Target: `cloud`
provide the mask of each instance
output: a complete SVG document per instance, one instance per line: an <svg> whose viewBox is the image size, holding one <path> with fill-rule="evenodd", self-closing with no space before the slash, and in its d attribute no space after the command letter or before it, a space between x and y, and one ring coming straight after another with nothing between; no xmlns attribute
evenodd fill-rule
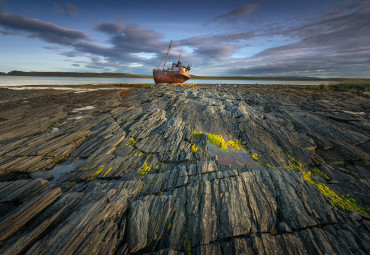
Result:
<svg viewBox="0 0 370 255"><path fill-rule="evenodd" d="M95 69L101 69L107 71L123 71L127 72L127 69L136 70L139 68L143 70L150 70L157 65L159 61L158 56L162 56L164 51L167 49L169 43L160 41L162 37L161 34L151 30L144 29L135 24L127 24L122 21L117 24L107 23L103 23L96 26L95 30L106 34L110 37L107 41L112 45L108 46L103 46L84 40L76 41L73 45L73 51L67 51L60 54L70 57L78 56L85 53L90 58L90 62L85 63L85 67ZM150 55L152 58L143 58L142 54Z"/></svg>
<svg viewBox="0 0 370 255"><path fill-rule="evenodd" d="M89 40L89 35L83 31L72 29L65 28L52 23L47 22L32 18L27 17L19 14L13 14L7 13L0 8L0 25L8 30L25 32L29 37L33 37L38 38L47 42L68 45L74 44L77 40Z"/></svg>
<svg viewBox="0 0 370 255"><path fill-rule="evenodd" d="M62 6L56 2L54 4L54 10L59 14L63 16L73 16L77 14L78 10L78 8L74 5L70 3L67 3L63 6Z"/></svg>
<svg viewBox="0 0 370 255"><path fill-rule="evenodd" d="M234 75L255 76L308 76L344 77L357 76L369 77L368 71L370 67L369 59L370 51L370 46L364 46L361 50L357 49L356 51L343 51L341 52L336 49L307 49L304 51L300 48L298 53L293 54L297 49L276 52L284 55L274 54L267 57L254 57L240 62L236 65L244 67L229 70L230 73Z"/></svg>
<svg viewBox="0 0 370 255"><path fill-rule="evenodd" d="M351 1L351 4L347 3L335 6L318 13L311 14L310 19L301 19L297 22L267 27L255 31L245 30L241 27L235 32L230 31L226 33L204 35L182 39L174 42L173 47L174 54L180 48L184 48L183 59L193 64L193 70L195 74L213 75L278 76L365 76L369 77L370 63L370 47L368 43L370 39L370 6L364 1ZM102 45L90 38L89 34L79 30L65 28L58 25L16 14L10 14L0 9L0 27L5 29L0 31L1 35L14 34L37 38L50 43L57 44L58 48L54 47L44 47L66 57L75 64L79 64L81 68L91 68L97 71L140 72L148 73L152 68L158 65L169 44L159 32L143 28L136 24L125 22L121 20L117 23L100 23L94 29L102 33L107 37L106 44ZM242 19L254 13L261 4L255 3L232 11L217 17L218 22L226 22ZM247 48L251 44L264 47L262 40L272 40L271 44L275 42L276 35L281 46L266 48L248 58L234 58L239 51L250 52Z"/></svg>
<svg viewBox="0 0 370 255"><path fill-rule="evenodd" d="M60 47L53 47L49 46L46 46L42 47L42 48L50 50L60 50Z"/></svg>
<svg viewBox="0 0 370 255"><path fill-rule="evenodd" d="M124 33L124 31L125 25L122 23L117 24L107 23L103 23L98 25L97 25L95 29L98 31L105 33L109 35L113 34L115 35L119 34Z"/></svg>
<svg viewBox="0 0 370 255"><path fill-rule="evenodd" d="M71 58L84 56L90 58L90 62L80 63L89 68L111 70L118 70L126 68L141 68L141 70L149 70L154 67L157 66L168 46L168 42L162 42L162 34L152 30L145 29L135 24L126 23L121 20L117 24L109 23L98 24L94 29L107 35L110 46L102 46L93 42L88 34L82 31L72 29L68 29L54 24L42 21L17 14L9 14L4 11L0 11L0 25L8 29L9 31L22 32L25 36L38 38L44 41L68 47L69 49L46 47L58 54ZM191 47L193 51L191 54L184 52L182 56L198 66L214 63L215 64L220 63L220 60L227 60L236 50L240 48L244 41L254 36L254 32L245 32L241 33L230 33L199 37L194 37L174 42L174 53L178 47ZM152 57L143 59L142 54L150 55Z"/></svg>
<svg viewBox="0 0 370 255"><path fill-rule="evenodd" d="M194 55L201 57L207 61L207 62L211 59L225 59L230 57L238 47L234 45L219 44L217 45L213 45L201 46L197 47L194 51Z"/></svg>
<svg viewBox="0 0 370 255"><path fill-rule="evenodd" d="M214 21L231 22L235 22L240 19L242 19L251 15L257 11L260 7L262 5L258 2L255 3L246 5L239 8L233 10L229 12L218 16L214 18Z"/></svg>
<svg viewBox="0 0 370 255"><path fill-rule="evenodd" d="M231 43L235 43L250 39L254 37L256 32L252 31L248 31L250 32L236 33L228 33L220 34L209 36L205 36L193 37L181 40L176 43L178 43L182 45L191 46L207 45L211 46L215 44Z"/></svg>
<svg viewBox="0 0 370 255"><path fill-rule="evenodd" d="M7 30L1 30L0 28L0 34L5 35L21 35L23 34L18 32Z"/></svg>
<svg viewBox="0 0 370 255"><path fill-rule="evenodd" d="M238 64L244 68L238 68L230 71L234 74L241 75L303 75L308 73L319 76L350 76L359 75L365 77L369 77L370 63L370 46L369 44L370 38L370 7L360 2L358 4L344 5L330 8L330 15L321 15L329 12L325 9L314 21L284 29L274 30L274 35L281 35L297 38L297 42L277 47L268 48L256 54L252 57L244 60Z"/></svg>
<svg viewBox="0 0 370 255"><path fill-rule="evenodd" d="M193 37L177 41L176 42L177 47L189 47L193 50L191 54L186 56L187 61L191 62L195 66L209 66L214 64L218 66L221 63L226 63L230 61L233 54L238 50L246 46L245 41L250 39L254 37L255 33L254 31L239 33L230 33L220 34L209 36L205 36Z"/></svg>
<svg viewBox="0 0 370 255"><path fill-rule="evenodd" d="M109 42L117 48L125 52L136 53L142 52L149 53L156 53L167 48L168 47L167 43L161 42L163 36L159 33L152 30L144 29L140 27L136 24L126 24L122 21L118 24L105 23L99 24L96 28L96 30L107 34L110 36Z"/></svg>

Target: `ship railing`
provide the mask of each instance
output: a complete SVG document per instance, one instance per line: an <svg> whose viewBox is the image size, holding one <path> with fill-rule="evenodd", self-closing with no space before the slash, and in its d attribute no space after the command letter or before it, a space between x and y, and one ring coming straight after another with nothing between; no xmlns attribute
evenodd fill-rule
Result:
<svg viewBox="0 0 370 255"><path fill-rule="evenodd" d="M192 65L190 63L182 62L182 66L190 70Z"/></svg>

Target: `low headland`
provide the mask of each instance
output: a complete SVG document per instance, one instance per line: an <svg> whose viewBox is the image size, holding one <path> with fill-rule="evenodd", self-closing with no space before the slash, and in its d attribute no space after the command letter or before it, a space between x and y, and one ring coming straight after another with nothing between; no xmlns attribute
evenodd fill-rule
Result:
<svg viewBox="0 0 370 255"><path fill-rule="evenodd" d="M365 254L369 251L370 211L370 121L369 82L361 80L314 86L187 84L122 84L62 86L77 90L61 90L59 86L32 86L41 89L19 90L0 88L0 254L228 254Z"/></svg>
<svg viewBox="0 0 370 255"><path fill-rule="evenodd" d="M31 76L54 77L84 77L107 78L153 78L153 75L149 74L142 74L120 73L105 72L103 73L79 72L51 72L29 71L20 71L14 70L9 72L0 72L0 75L9 76ZM311 80L322 81L345 82L361 82L370 83L370 79L364 78L336 78L330 77L326 78L310 77L299 76L293 77L289 76L281 77L263 77L241 76L211 76L191 75L192 79L209 80L272 80L295 81L300 81Z"/></svg>

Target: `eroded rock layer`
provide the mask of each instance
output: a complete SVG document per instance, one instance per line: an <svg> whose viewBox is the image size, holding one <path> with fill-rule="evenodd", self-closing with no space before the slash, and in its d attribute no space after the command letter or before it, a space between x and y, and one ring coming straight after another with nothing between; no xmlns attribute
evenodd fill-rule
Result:
<svg viewBox="0 0 370 255"><path fill-rule="evenodd" d="M370 132L368 95L345 92L323 93L311 88L298 87L229 85L195 86L157 85L137 88L126 91L112 90L78 93L48 90L16 91L1 89L0 106L0 254L127 254L132 253L185 254L366 254L370 249L369 170ZM238 152L225 147L230 140Z"/></svg>

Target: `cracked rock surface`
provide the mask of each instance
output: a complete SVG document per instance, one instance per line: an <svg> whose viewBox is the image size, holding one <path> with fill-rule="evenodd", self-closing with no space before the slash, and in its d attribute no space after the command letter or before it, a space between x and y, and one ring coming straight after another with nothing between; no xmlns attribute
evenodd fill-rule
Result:
<svg viewBox="0 0 370 255"><path fill-rule="evenodd" d="M301 86L214 85L182 86L172 84L144 86L127 90L108 90L80 93L58 90L0 90L0 254L249 254L367 254L370 250L369 183L370 121L370 101L368 95L349 92L324 92ZM222 150L211 144L208 134L221 135L225 141L239 141L243 149L236 152Z"/></svg>

